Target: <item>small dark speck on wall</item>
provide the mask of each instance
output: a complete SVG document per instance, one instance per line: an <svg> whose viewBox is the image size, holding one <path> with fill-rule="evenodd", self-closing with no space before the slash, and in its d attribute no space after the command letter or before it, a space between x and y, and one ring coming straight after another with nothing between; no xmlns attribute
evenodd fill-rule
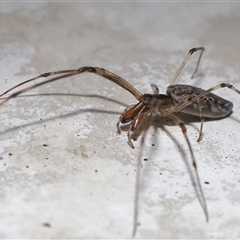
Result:
<svg viewBox="0 0 240 240"><path fill-rule="evenodd" d="M43 223L43 226L46 227L50 228L51 226L51 224L46 222L47 223Z"/></svg>

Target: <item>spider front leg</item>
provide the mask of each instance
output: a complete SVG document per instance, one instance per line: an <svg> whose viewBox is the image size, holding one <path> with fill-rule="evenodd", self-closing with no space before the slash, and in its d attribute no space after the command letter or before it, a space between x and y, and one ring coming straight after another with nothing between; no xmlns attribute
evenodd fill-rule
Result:
<svg viewBox="0 0 240 240"><path fill-rule="evenodd" d="M105 69L96 67L85 66L78 69L69 70L65 70L52 72L48 72L27 80L21 83L14 86L1 94L0 93L0 97L1 97L20 86L30 82L32 82L40 78L46 78L55 75L60 75L35 84L31 86L27 87L24 88L13 93L9 96L4 99L0 102L0 106L4 104L9 101L9 100L18 96L33 89L52 82L56 81L86 72L93 73L109 80L131 93L137 100L140 100L142 95L138 90L134 88L131 84L124 79L117 75Z"/></svg>
<svg viewBox="0 0 240 240"><path fill-rule="evenodd" d="M138 130L138 127L141 123L145 115L144 114L146 111L146 107L144 102L140 101L138 103L130 106L125 109L121 115L117 124L118 133L121 133L120 124L121 123L123 124L130 123L127 136L128 136L128 143L132 149L133 148L134 148L131 137L131 132L134 132Z"/></svg>

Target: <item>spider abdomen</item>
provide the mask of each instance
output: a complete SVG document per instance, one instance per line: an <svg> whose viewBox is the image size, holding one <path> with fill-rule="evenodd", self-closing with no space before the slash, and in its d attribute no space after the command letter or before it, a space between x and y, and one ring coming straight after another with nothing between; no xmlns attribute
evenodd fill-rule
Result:
<svg viewBox="0 0 240 240"><path fill-rule="evenodd" d="M182 109L181 112L187 113L192 115L199 116L200 112L203 117L212 118L221 118L227 116L231 111L233 107L233 103L216 95L212 93L208 93L199 99L195 100L194 102L194 98L205 92L205 90L203 89L188 85L176 84L178 85L172 85L168 86L167 91L166 90L168 96L177 104L181 103L185 101L190 101L191 103Z"/></svg>

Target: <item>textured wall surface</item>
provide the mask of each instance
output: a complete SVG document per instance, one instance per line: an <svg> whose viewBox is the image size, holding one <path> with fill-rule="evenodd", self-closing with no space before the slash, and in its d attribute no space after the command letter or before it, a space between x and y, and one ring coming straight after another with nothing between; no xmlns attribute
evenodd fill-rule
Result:
<svg viewBox="0 0 240 240"><path fill-rule="evenodd" d="M133 96L108 80L89 73L60 80L35 89L0 106L0 238L131 238L136 164L140 141L134 142L136 149L131 149L127 143L127 131L117 134L116 124L121 113L127 106L137 102ZM163 94L188 51L193 47L204 46L206 50L203 55L198 78L190 79L197 61L198 53L194 54L176 83L189 84L206 89L223 82L231 83L240 89L240 24L240 3L106 3L27 3L0 3L0 87L1 93L18 83L45 72L78 68L85 65L102 67L119 75L127 80L143 93L152 93L151 83L155 83ZM200 178L207 203L210 220L207 224L204 215L191 182L185 161L191 161L188 149L180 128L173 122L160 117L156 118L147 136L143 157L148 160L142 162L139 210L139 226L136 238L240 238L240 145L239 141L240 123L240 95L228 89L220 89L215 93L234 102L233 112L229 117L219 120L209 120L204 123L202 142L197 143L199 128L199 118L182 116L197 161Z"/></svg>

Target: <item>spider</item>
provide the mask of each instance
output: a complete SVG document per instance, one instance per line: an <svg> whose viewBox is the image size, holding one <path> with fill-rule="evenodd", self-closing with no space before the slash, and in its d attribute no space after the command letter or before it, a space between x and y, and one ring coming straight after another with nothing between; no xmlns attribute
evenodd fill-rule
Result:
<svg viewBox="0 0 240 240"><path fill-rule="evenodd" d="M45 84L85 72L94 73L103 77L113 82L129 92L137 99L138 103L128 106L122 113L117 123L117 127L118 133L121 133L120 124L129 124L127 135L129 147L134 148L132 141L132 136L140 131L141 136L140 149L137 159L137 164L135 188L133 225L132 236L135 236L138 224L138 210L139 196L140 174L142 157L144 144L148 128L150 127L153 116L157 114L166 117L172 118L180 127L187 144L189 150L196 180L192 179L195 191L207 221L209 220L207 205L200 181L198 172L197 165L192 147L188 137L186 128L182 120L175 114L181 112L200 117L200 125L199 136L197 140L199 142L202 136L204 118L223 118L230 114L233 107L232 103L212 93L215 90L226 87L240 94L240 91L230 84L226 83L219 84L206 90L189 85L175 84L178 77L187 62L193 53L200 51L200 53L195 70L192 77L196 76L204 48L204 46L190 49L166 90L166 94L159 94L159 88L154 84L152 84L153 94L142 94L127 81L119 76L109 71L102 68L86 66L77 69L48 72L27 80L16 85L6 91L0 95L1 97L20 86L40 78L44 78L59 74L60 75L22 89L11 94L0 102L0 106L21 94Z"/></svg>

